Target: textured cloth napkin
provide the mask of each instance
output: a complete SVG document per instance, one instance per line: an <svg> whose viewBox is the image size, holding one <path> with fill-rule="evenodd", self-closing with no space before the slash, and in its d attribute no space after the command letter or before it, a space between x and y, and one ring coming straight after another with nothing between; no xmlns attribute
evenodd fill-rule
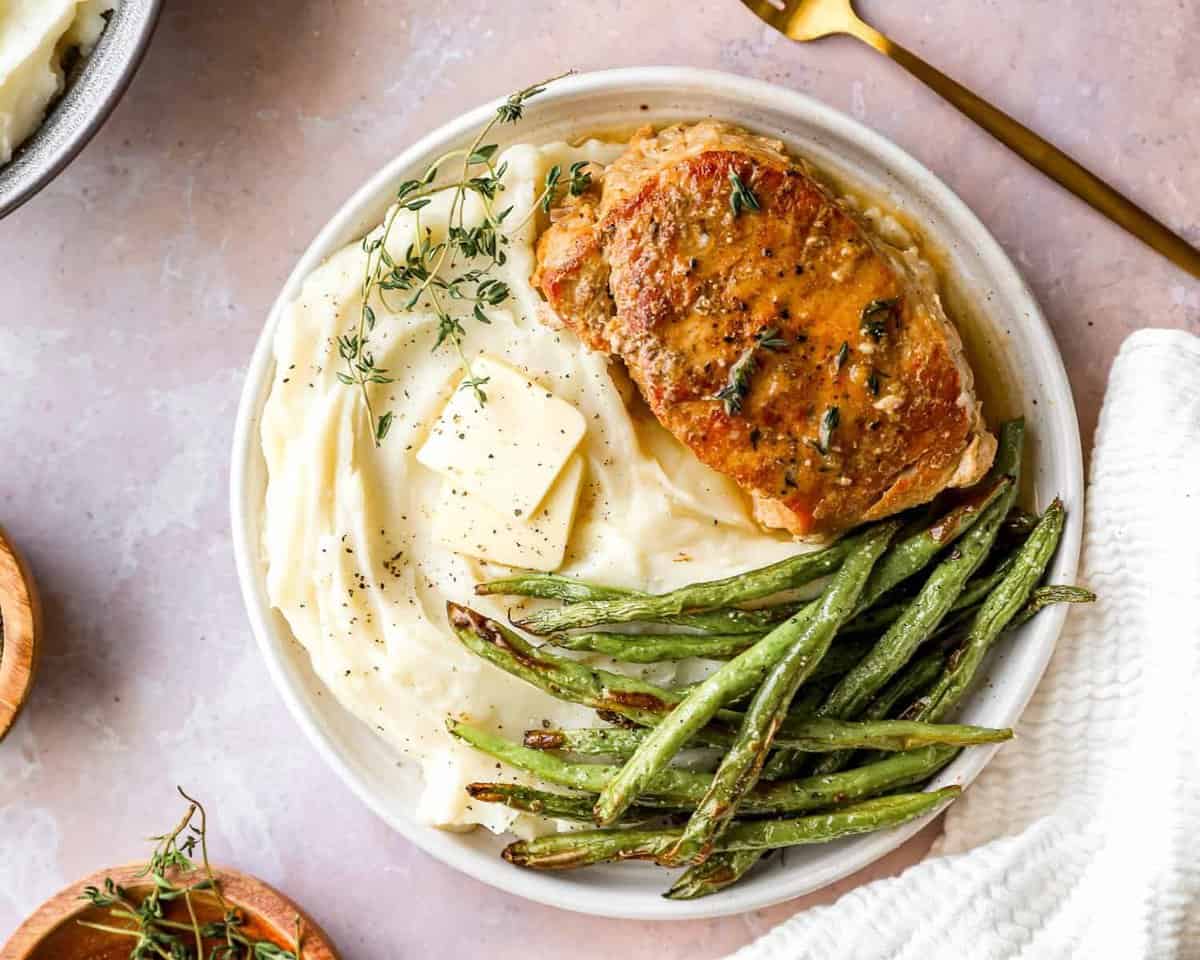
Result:
<svg viewBox="0 0 1200 960"><path fill-rule="evenodd" d="M1200 339L1181 332L1141 331L1128 338L1114 364L1096 438L1088 488L1081 582L1100 594L1098 603L1073 610L1045 676L1017 728L1018 739L1001 750L972 787L949 810L935 855L898 876L859 888L832 905L802 913L736 954L736 960L875 960L990 960L1200 958L1200 576Z"/></svg>

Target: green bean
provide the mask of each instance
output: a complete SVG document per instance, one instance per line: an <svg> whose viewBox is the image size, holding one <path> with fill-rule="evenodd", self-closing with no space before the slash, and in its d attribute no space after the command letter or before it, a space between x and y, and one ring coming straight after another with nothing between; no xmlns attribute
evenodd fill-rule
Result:
<svg viewBox="0 0 1200 960"><path fill-rule="evenodd" d="M563 649L601 653L621 662L644 664L693 658L727 660L749 648L765 634L759 633L698 635L690 634L633 634L605 632L555 635L549 639L550 644ZM859 639L858 635L886 630L908 607L911 600L871 609L854 618L839 631L839 640L830 650L810 679L845 673L865 656L874 644L874 639ZM975 607L1001 580L1011 564L1011 556L990 573L972 578L951 606L950 614L973 614ZM1094 595L1074 587L1061 587L1052 602L1085 602ZM959 621L948 619L942 626L953 626ZM758 611L712 611L726 613L749 613ZM1031 600L1031 604L1039 598L1039 590Z"/></svg>
<svg viewBox="0 0 1200 960"><path fill-rule="evenodd" d="M741 812L747 814L797 813L839 806L924 781L946 765L959 752L955 747L932 746L889 755L886 759L830 775L757 785L742 801ZM549 783L597 795L621 768L615 766L567 762L550 752L533 750L457 720L447 719L448 732L491 757L532 774ZM711 783L711 775L668 766L654 776L637 802L642 806L674 810L694 808Z"/></svg>
<svg viewBox="0 0 1200 960"><path fill-rule="evenodd" d="M555 793L515 784L475 782L467 785L467 793L474 799L483 802L504 804L510 808L554 819L568 820L591 823L594 798L572 794ZM621 822L621 826L636 826L662 818L666 810L635 806L631 808Z"/></svg>
<svg viewBox="0 0 1200 960"><path fill-rule="evenodd" d="M863 720L882 720L892 716L897 705L916 699L938 679L946 664L948 657L947 650L939 645L912 661L905 670L883 689L863 714ZM1035 589L1029 600L1008 625L1007 629L1014 629L1034 616L1047 605L1058 603L1086 603L1095 601L1097 595L1085 589L1072 586L1048 586ZM973 620L977 607L965 611ZM1012 567L1010 562L1003 567L1005 573Z"/></svg>
<svg viewBox="0 0 1200 960"><path fill-rule="evenodd" d="M1003 494L964 537L960 546L937 566L922 589L866 657L844 677L818 712L819 716L846 718L857 716L880 689L907 662L918 647L930 638L948 612L970 577L984 560L994 541L1000 524L1010 505Z"/></svg>
<svg viewBox="0 0 1200 960"><path fill-rule="evenodd" d="M1070 585L1048 585L1034 589L1025 605L1013 618L1006 629L1014 629L1027 622L1048 606L1059 603L1082 604L1094 602L1097 598L1095 593L1084 588Z"/></svg>
<svg viewBox="0 0 1200 960"><path fill-rule="evenodd" d="M775 737L775 743L793 750L819 753L845 749L872 749L884 751L901 751L934 744L965 746L1005 741L1012 737L1012 730L953 724L928 724L880 718L863 721L842 721L826 719L794 720L789 713ZM523 742L526 747L539 750L557 750L581 755L629 757L649 734L647 728L603 728L533 729L525 731ZM935 650L938 656L929 661L928 667L937 667L945 663L945 655ZM920 678L931 683L938 675L925 668ZM923 689L917 685L913 691L913 697ZM731 731L726 738L731 745L734 738Z"/></svg>
<svg viewBox="0 0 1200 960"><path fill-rule="evenodd" d="M936 647L914 659L889 683L879 693L863 712L863 719L867 722L880 722L892 717L897 707L910 703L917 698L935 682L944 668L948 658L947 651Z"/></svg>
<svg viewBox="0 0 1200 960"><path fill-rule="evenodd" d="M586 633L554 637L549 641L555 646L571 650L597 652L627 663L650 663L694 658L728 660L750 648L766 634L753 635L709 636ZM836 643L817 666L810 679L820 679L845 673L866 654L873 644L870 638L856 638ZM676 688L685 691L691 687Z"/></svg>
<svg viewBox="0 0 1200 960"><path fill-rule="evenodd" d="M597 585L562 575L530 573L476 584L475 591L477 595L494 595L498 594L562 600L571 603L593 600L605 600L652 596L643 592L626 588ZM753 610L731 608L666 615L648 623L657 625L688 628L701 631L706 634L759 635L786 619L799 609L800 604L790 603Z"/></svg>
<svg viewBox="0 0 1200 960"><path fill-rule="evenodd" d="M865 721L887 720L896 704L909 704L928 688L937 678L946 663L947 653L940 647L935 647L914 660L880 692L863 714ZM763 778L772 781L783 780L796 775L803 755L777 740L778 750L770 757L764 768ZM871 759L880 759L879 754L871 754Z"/></svg>
<svg viewBox="0 0 1200 960"><path fill-rule="evenodd" d="M763 851L755 849L734 851L717 851L704 862L693 866L686 870L665 895L669 899L695 899L716 893L737 882L763 857Z"/></svg>
<svg viewBox="0 0 1200 960"><path fill-rule="evenodd" d="M884 606L876 606L862 613L846 624L841 633L847 635L863 633L875 633L888 628L902 615L912 601L912 597ZM1001 580L1011 565L1012 559L1011 554L991 572L973 577L967 584L951 606L950 613L956 613L975 606L983 600Z"/></svg>
<svg viewBox="0 0 1200 960"><path fill-rule="evenodd" d="M869 700L937 629L971 576L982 563L995 542L1000 525L1013 506L1019 484L1024 428L1023 420L1013 420L1002 425L999 433L998 452L989 477L991 485L986 507L975 515L958 548L937 566L920 591L867 656L840 681L816 715L853 718L864 708ZM796 776L803 761L798 756L776 753L765 774L773 778ZM850 760L847 753L836 753L822 758L814 768L816 773L830 773ZM929 540L942 539L930 535Z"/></svg>
<svg viewBox="0 0 1200 960"><path fill-rule="evenodd" d="M995 640L1024 605L1043 574L1059 543L1065 523L1065 511L1061 502L1056 499L1040 520L1037 526L1020 550L1010 573L981 606L972 623L963 645L951 656L945 670L931 691L921 698L907 714L913 719L936 720L946 715L957 706L965 695L984 657Z"/></svg>
<svg viewBox="0 0 1200 960"><path fill-rule="evenodd" d="M939 647L935 647L912 661L887 685L880 692L863 713L863 720L867 722L878 721L894 717L930 688L941 674L948 659L948 651ZM877 751L870 751L856 756L854 762L866 764L882 758L887 754Z"/></svg>
<svg viewBox="0 0 1200 960"><path fill-rule="evenodd" d="M868 608L894 587L922 569L952 540L968 531L1002 492L1003 478L1007 472L1015 475L1011 489L1016 490L1024 432L1024 421L1019 418L1001 425L996 461L991 474L994 479L990 487L982 486L971 492L976 498L973 511L969 502L958 514L953 510L934 528L900 540L878 564L866 589L863 606ZM718 852L704 864L690 868L679 881L679 886L694 888L698 895L713 892L735 882L756 862L753 854L732 855ZM804 755L780 750L771 757L764 771L764 777L780 778L795 774ZM844 755L835 754L832 766L846 761Z"/></svg>
<svg viewBox="0 0 1200 960"><path fill-rule="evenodd" d="M802 602L791 602L753 609L744 609L729 607L705 611L693 611L670 615L643 622L643 626L681 627L707 634L749 634L760 636L786 620L800 610L806 604Z"/></svg>
<svg viewBox="0 0 1200 960"><path fill-rule="evenodd" d="M629 756L645 737L645 728L600 727L596 728L557 729L533 729L525 731L522 742L525 747L537 750L555 750L590 756L613 756L623 758Z"/></svg>
<svg viewBox="0 0 1200 960"><path fill-rule="evenodd" d="M606 600L647 595L640 591L628 588L599 585L563 575L547 573L524 573L505 578L500 578L477 584L474 589L476 595L503 595L562 600L571 603L593 600Z"/></svg>
<svg viewBox="0 0 1200 960"><path fill-rule="evenodd" d="M799 845L819 843L898 826L938 809L959 795L961 788L950 787L927 793L903 794L869 800L817 816L738 823L730 828L721 839L722 849L763 851ZM682 833L680 828L597 830L560 833L510 844L503 852L504 859L516 865L537 869L562 869L579 867L617 860L636 859L660 860Z"/></svg>
<svg viewBox="0 0 1200 960"><path fill-rule="evenodd" d="M447 609L452 631L468 649L505 671L565 701L579 703L597 710L605 719L621 718L643 726L655 726L666 713L688 696L687 690L671 690L619 673L608 671L550 654L543 648L535 648L518 634L496 621L468 608L449 602ZM732 741L732 731L741 721L741 713L722 709L715 716L727 729L709 726L697 733L698 745L726 745Z"/></svg>
<svg viewBox="0 0 1200 960"><path fill-rule="evenodd" d="M818 716L854 718L864 710L872 697L909 661L917 649L934 633L964 589L969 579L984 561L995 543L1000 527L1015 502L1020 471L1023 426L1013 422L1002 427L998 455L993 473L1004 487L963 538L956 550L939 563L916 597L865 658L844 677L817 712ZM835 754L823 758L816 767L816 773L831 773L849 760L848 754Z"/></svg>
<svg viewBox="0 0 1200 960"><path fill-rule="evenodd" d="M728 659L743 652L759 640L763 634L708 635L664 634L583 633L552 636L549 642L560 648L601 653L623 662L640 664L693 658Z"/></svg>
<svg viewBox="0 0 1200 960"><path fill-rule="evenodd" d="M798 587L833 572L840 567L848 552L847 542L840 542L821 550L800 554L761 568L718 580L689 585L664 594L632 596L609 600L587 600L564 607L538 610L517 621L517 625L535 634L548 634L602 624L657 620L689 610L710 610L755 600Z"/></svg>
<svg viewBox="0 0 1200 960"><path fill-rule="evenodd" d="M861 545L851 552L821 598L821 605L805 630L771 670L747 708L736 737L714 775L712 785L687 824L676 846L662 859L674 865L705 860L711 852L718 837L729 827L742 797L754 786L780 726L784 723L793 697L828 651L836 633L855 609L869 574L898 528L884 524L865 536ZM808 745L829 746L834 732L830 729L826 736L807 739Z"/></svg>
<svg viewBox="0 0 1200 960"><path fill-rule="evenodd" d="M455 635L468 649L505 671L563 700L618 714L645 725L652 725L675 704L683 700L683 695L619 673L597 669L575 661L550 655L543 649L534 648L519 635L498 622L466 607L453 603L447 603L448 620Z"/></svg>
<svg viewBox="0 0 1200 960"><path fill-rule="evenodd" d="M795 645L811 637L819 639L809 651L822 655L833 633L826 626L834 617L847 584L857 584L874 563L880 549L895 532L895 522L881 525L846 541L846 561L823 596L765 637L756 645L718 669L695 688L659 722L615 778L606 786L597 803L596 820L601 826L613 822L635 798L649 780L735 696L759 685L766 674Z"/></svg>

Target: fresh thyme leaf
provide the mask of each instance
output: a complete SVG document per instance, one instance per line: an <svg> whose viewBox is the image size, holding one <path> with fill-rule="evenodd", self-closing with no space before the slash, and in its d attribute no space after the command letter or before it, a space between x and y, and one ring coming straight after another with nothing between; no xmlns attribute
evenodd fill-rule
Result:
<svg viewBox="0 0 1200 960"><path fill-rule="evenodd" d="M847 361L849 356L849 347L848 342L843 341L836 354L834 364L835 373L841 372Z"/></svg>
<svg viewBox="0 0 1200 960"><path fill-rule="evenodd" d="M559 165L555 163L548 171L545 178L545 184L540 205L544 213L548 213L552 204L559 180L561 176L561 169Z"/></svg>
<svg viewBox="0 0 1200 960"><path fill-rule="evenodd" d="M760 204L756 196L744 183L736 171L729 169L728 178L731 186L730 201L731 210L735 218L744 210L751 210L756 211L760 209Z"/></svg>
<svg viewBox="0 0 1200 960"><path fill-rule="evenodd" d="M464 390L469 389L474 392L478 401L482 404L487 402L487 398L486 394L481 388L489 382L491 377L466 377L460 384L459 388Z"/></svg>
<svg viewBox="0 0 1200 960"><path fill-rule="evenodd" d="M543 190L539 198L538 205L543 212L548 214L554 204L560 197L562 174L561 167L556 164L550 168L545 177ZM569 167L566 189L570 196L581 196L592 184L592 175L587 169L589 161L576 161Z"/></svg>
<svg viewBox="0 0 1200 960"><path fill-rule="evenodd" d="M569 191L572 196L580 196L591 186L592 180L591 173L587 171L588 161L576 161L569 167Z"/></svg>
<svg viewBox="0 0 1200 960"><path fill-rule="evenodd" d="M381 444L389 431L393 420L393 411L387 411L379 417L376 429L376 440L377 444Z"/></svg>
<svg viewBox="0 0 1200 960"><path fill-rule="evenodd" d="M886 322L895 315L895 311L899 301L895 298L890 299L876 299L869 302L864 308L861 315L860 329L864 335L869 336L872 340L879 341L887 332Z"/></svg>
<svg viewBox="0 0 1200 960"><path fill-rule="evenodd" d="M825 411L821 419L817 444L817 448L823 455L829 452L833 434L840 422L840 414L838 406L829 406Z"/></svg>
<svg viewBox="0 0 1200 960"><path fill-rule="evenodd" d="M488 162L498 149L498 145L494 144L488 144L478 148L471 154L469 162L472 164L484 164Z"/></svg>
<svg viewBox="0 0 1200 960"><path fill-rule="evenodd" d="M868 374L866 380L866 385L868 389L874 396L878 396L880 388L879 375L873 368Z"/></svg>
<svg viewBox="0 0 1200 960"><path fill-rule="evenodd" d="M787 346L787 340L780 336L780 330L776 327L771 327L759 333L756 337L758 346L773 352L786 350Z"/></svg>
<svg viewBox="0 0 1200 960"><path fill-rule="evenodd" d="M465 335L465 331L459 319L448 314L442 314L439 318L439 323L437 337L432 349L436 351L445 341L460 342Z"/></svg>
<svg viewBox="0 0 1200 960"><path fill-rule="evenodd" d="M755 336L754 341L740 356L731 368L726 385L715 394L713 399L723 400L727 415L734 416L741 413L751 385L751 380L758 368L757 351L762 348L772 352L787 350L787 341L781 337L779 329L774 326L763 330Z"/></svg>
<svg viewBox="0 0 1200 960"><path fill-rule="evenodd" d="M510 94L465 150L454 150L433 162L419 179L404 180L396 189L396 201L380 229L363 237L362 246L366 259L361 295L362 305L354 329L338 338L337 349L346 369L337 373L338 381L358 388L376 446L382 443L392 422L390 411L376 415L369 386L395 382L386 370L378 367L368 345L377 323L372 297L391 312L412 311L423 304L439 318L434 350L448 343L454 348L464 372L463 386L470 387L481 405L487 401L480 379L474 378L462 343L467 333L460 320L448 314L445 299L467 302L472 318L487 324L484 307L498 307L512 296L507 285L489 276L490 269L506 264L509 235L500 228L512 209L511 205L498 214L492 205L503 189L507 163L494 164L500 145L484 141L497 124L516 123L523 115L525 104L566 73ZM421 212L441 193L451 193L445 239L434 241L431 229L421 224ZM399 213L412 214L417 240L410 244L401 263L396 263L387 245ZM576 196L591 183L584 162L571 164L566 188ZM546 192L534 206L548 210L560 186L562 171L556 165L547 176ZM468 193L478 196L484 210L481 222L470 227L465 222ZM436 180L445 163L461 157L458 179L438 186ZM388 294L399 291L408 294L398 308L389 301ZM452 272L464 260L472 267L456 275Z"/></svg>
<svg viewBox="0 0 1200 960"><path fill-rule="evenodd" d="M749 391L750 381L758 365L755 358L756 346L751 346L746 349L730 369L727 384L716 393L714 399L723 400L725 412L731 416L739 415L742 411L745 399Z"/></svg>

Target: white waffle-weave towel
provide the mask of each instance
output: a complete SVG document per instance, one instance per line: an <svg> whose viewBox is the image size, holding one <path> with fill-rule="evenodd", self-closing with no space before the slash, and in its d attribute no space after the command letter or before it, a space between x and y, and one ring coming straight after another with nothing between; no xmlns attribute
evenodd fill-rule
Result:
<svg viewBox="0 0 1200 960"><path fill-rule="evenodd" d="M1200 339L1182 332L1152 330L1135 333L1125 342L1111 372L1091 465L1080 581L1100 594L1098 603L1073 610L1043 681L1017 727L1018 739L1003 750L945 817L945 833L931 857L897 877L860 887L830 906L803 912L735 955L735 960L1074 960L1200 959Z"/></svg>

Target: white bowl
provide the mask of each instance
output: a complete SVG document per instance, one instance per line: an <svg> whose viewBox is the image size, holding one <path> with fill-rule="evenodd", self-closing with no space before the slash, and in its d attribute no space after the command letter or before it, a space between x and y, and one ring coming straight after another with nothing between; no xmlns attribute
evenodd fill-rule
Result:
<svg viewBox="0 0 1200 960"><path fill-rule="evenodd" d="M505 841L482 830L467 834L442 832L412 818L419 775L325 692L281 615L268 604L260 543L266 472L259 445L259 420L273 375L272 339L282 307L297 295L303 280L321 261L379 221L399 181L412 176L434 157L465 143L496 108L488 103L429 134L379 171L336 213L300 259L276 301L250 365L239 408L233 448L231 486L233 531L239 576L253 628L274 679L293 714L328 763L376 813L428 853L478 879L517 894L558 907L606 916L656 919L708 917L756 909L813 891L871 864L917 832L927 821L825 846L794 849L720 895L691 902L664 901L665 875L650 866L625 864L564 873L540 873L511 867L497 856ZM1042 314L1011 261L971 211L927 169L882 137L822 103L774 85L716 72L664 67L614 70L577 76L556 83L532 103L520 124L503 132L527 142L543 142L644 123L717 117L781 139L791 148L882 197L906 213L944 253L947 270L963 295L979 306L977 324L1011 380L1012 407L1025 414L1029 427L1030 486L1039 506L1060 494L1070 511L1067 528L1049 576L1055 582L1071 582L1076 572L1081 532L1082 462L1074 403L1059 352ZM1043 613L1013 637L1005 639L989 663L988 676L964 710L967 721L1005 727L1015 723L1043 673L1063 623L1065 610L1058 606ZM976 747L963 753L935 782L969 784L995 751Z"/></svg>

